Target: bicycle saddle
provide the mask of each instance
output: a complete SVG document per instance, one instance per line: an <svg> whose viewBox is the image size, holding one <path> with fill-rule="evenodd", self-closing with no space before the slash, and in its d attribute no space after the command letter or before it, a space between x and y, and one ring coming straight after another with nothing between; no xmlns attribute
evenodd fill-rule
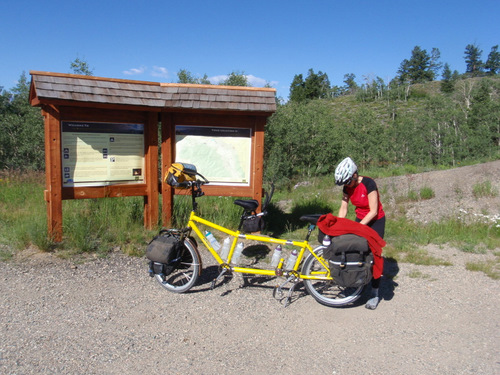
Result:
<svg viewBox="0 0 500 375"><path fill-rule="evenodd" d="M300 217L301 222L302 221L305 221L311 224L316 225L316 224L318 220L323 214L311 214L309 215L304 215Z"/></svg>
<svg viewBox="0 0 500 375"><path fill-rule="evenodd" d="M238 199L234 201L234 204L238 205L242 207L246 210L251 211L255 211L259 205L259 203L258 201L253 199L248 200L244 200Z"/></svg>

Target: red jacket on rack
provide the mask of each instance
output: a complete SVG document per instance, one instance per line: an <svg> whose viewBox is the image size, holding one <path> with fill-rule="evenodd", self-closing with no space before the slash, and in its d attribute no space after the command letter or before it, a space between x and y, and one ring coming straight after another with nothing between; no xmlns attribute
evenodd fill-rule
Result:
<svg viewBox="0 0 500 375"><path fill-rule="evenodd" d="M368 226L359 223L345 218L341 218L334 216L330 213L329 214L323 215L318 219L317 224L318 228L324 233L330 236L339 236L345 234L354 234L363 237L367 240L374 257L373 278L377 279L381 277L383 272L383 266L382 249L387 243L379 236L377 232Z"/></svg>

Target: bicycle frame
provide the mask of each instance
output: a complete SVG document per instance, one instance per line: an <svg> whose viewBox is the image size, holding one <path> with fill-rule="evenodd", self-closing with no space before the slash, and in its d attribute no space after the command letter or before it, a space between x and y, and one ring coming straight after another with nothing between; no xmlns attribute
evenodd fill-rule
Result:
<svg viewBox="0 0 500 375"><path fill-rule="evenodd" d="M307 234L302 242L247 233L260 227L261 222L257 221L257 225L245 226L245 220L253 220L257 217L266 215L266 208L272 196L273 188L268 196L266 192L266 200L262 207L262 212L257 213L259 202L253 199L247 200L238 199L233 202L244 210L237 230L232 230L198 216L196 198L204 195L201 186L209 182L202 176L203 180L178 182L169 171L168 180L171 186L183 189L191 188L192 209L186 226L180 229L171 228L160 231L160 235L174 236L176 241L183 243L180 249L166 249L175 259L166 258L159 261L150 258L149 275L157 280L161 286L171 292L178 293L185 293L194 286L202 270L202 260L194 236L200 240L218 264L220 271L218 276L212 280L211 289L214 289L218 282L224 279L228 272L271 277L284 277L286 281L277 283L273 291L273 297L285 302L285 307L291 303L295 287L302 283L306 291L319 303L332 307L343 306L354 302L360 297L365 285L347 286L339 285L330 272L328 260L322 257L326 246L311 247L309 240L321 215L315 214L305 215L300 218L309 224ZM239 266L232 262L242 240L249 240L259 244L275 244L288 248L292 247L297 256L294 264L284 266L284 258L280 259L276 267L258 262L257 257L255 263ZM228 250L225 239L223 259L202 232L206 227L227 235L231 239ZM286 297L284 297L285 290L289 290ZM286 289L286 284L292 284Z"/></svg>
<svg viewBox="0 0 500 375"><path fill-rule="evenodd" d="M192 229L221 267L228 269L234 272L259 275L272 276L294 276L299 279L332 280L328 270L328 266L323 259L317 256L307 240L301 241L297 241L281 239L260 235L250 234L246 234L226 228L204 219L196 215L195 211L191 211L188 223L188 228ZM239 239L254 240L259 242L293 246L299 249L296 261L292 269L288 270L283 270L283 257L277 268L272 270L257 268L249 268L234 266L229 266L236 246ZM200 229L196 224L201 224L224 233L233 238L230 248L227 260L222 259L219 255L213 248ZM316 258L324 267L326 270L315 275L304 275L299 270L300 265L306 251Z"/></svg>

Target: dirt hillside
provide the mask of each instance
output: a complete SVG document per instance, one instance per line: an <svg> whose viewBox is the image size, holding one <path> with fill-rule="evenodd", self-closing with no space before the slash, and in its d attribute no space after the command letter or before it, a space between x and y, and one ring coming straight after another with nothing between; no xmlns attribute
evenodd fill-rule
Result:
<svg viewBox="0 0 500 375"><path fill-rule="evenodd" d="M105 259L95 259L80 263L60 259L51 254L41 254L31 249L21 253L12 261L0 263L0 374L271 374L294 373L325 374L500 374L500 281L492 279L479 272L465 271L466 262L494 259L493 250L483 254L464 253L450 246L428 246L427 251L451 262L452 266L419 266L411 264L387 262L381 288L382 301L376 310L364 309L365 296L351 307L329 308L316 303L300 285L290 306L286 308L272 297L272 289L279 280L235 276L213 290L209 288L211 280L217 275L217 268L203 251L204 269L201 280L191 292L184 294L169 294L147 275L147 267L145 258L132 258L116 253ZM435 199L407 203L404 214L416 220L425 221L438 220L444 216L463 214L471 219L479 214L491 217L500 213L500 197L475 198L471 191L476 182L491 181L493 189L499 189L500 162L404 177L377 180L388 208L395 207L391 201L399 198L405 190L429 186L435 191Z"/></svg>
<svg viewBox="0 0 500 375"><path fill-rule="evenodd" d="M438 221L443 218L458 217L465 219L481 218L484 214L494 220L500 217L500 160L482 164L446 170L429 172L411 175L386 178L377 180L383 198L391 207L395 207L395 200L401 197L408 197L411 192L419 193L422 188L430 188L436 194L434 198L405 203L406 215L409 219L422 222ZM494 194L488 194L476 197L474 193L474 189L481 191L481 187L489 187ZM388 214L391 214L391 209L387 209Z"/></svg>

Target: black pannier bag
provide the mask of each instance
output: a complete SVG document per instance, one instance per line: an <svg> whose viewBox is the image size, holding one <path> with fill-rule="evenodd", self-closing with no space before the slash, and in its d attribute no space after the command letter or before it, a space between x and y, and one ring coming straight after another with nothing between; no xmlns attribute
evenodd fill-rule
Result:
<svg viewBox="0 0 500 375"><path fill-rule="evenodd" d="M331 245L324 250L323 257L328 260L331 275L337 284L343 287L358 287L363 286L369 283L372 277L373 255L366 239L360 236L352 234L347 234L331 238Z"/></svg>
<svg viewBox="0 0 500 375"><path fill-rule="evenodd" d="M263 216L252 215L252 216L245 218L243 222L243 231L246 233L260 232L264 229L265 223Z"/></svg>
<svg viewBox="0 0 500 375"><path fill-rule="evenodd" d="M180 264L183 252L184 244L181 242L174 236L170 234L160 232L160 234L151 240L146 249L146 256L150 261L150 273L152 277L155 274L167 276L173 272Z"/></svg>

